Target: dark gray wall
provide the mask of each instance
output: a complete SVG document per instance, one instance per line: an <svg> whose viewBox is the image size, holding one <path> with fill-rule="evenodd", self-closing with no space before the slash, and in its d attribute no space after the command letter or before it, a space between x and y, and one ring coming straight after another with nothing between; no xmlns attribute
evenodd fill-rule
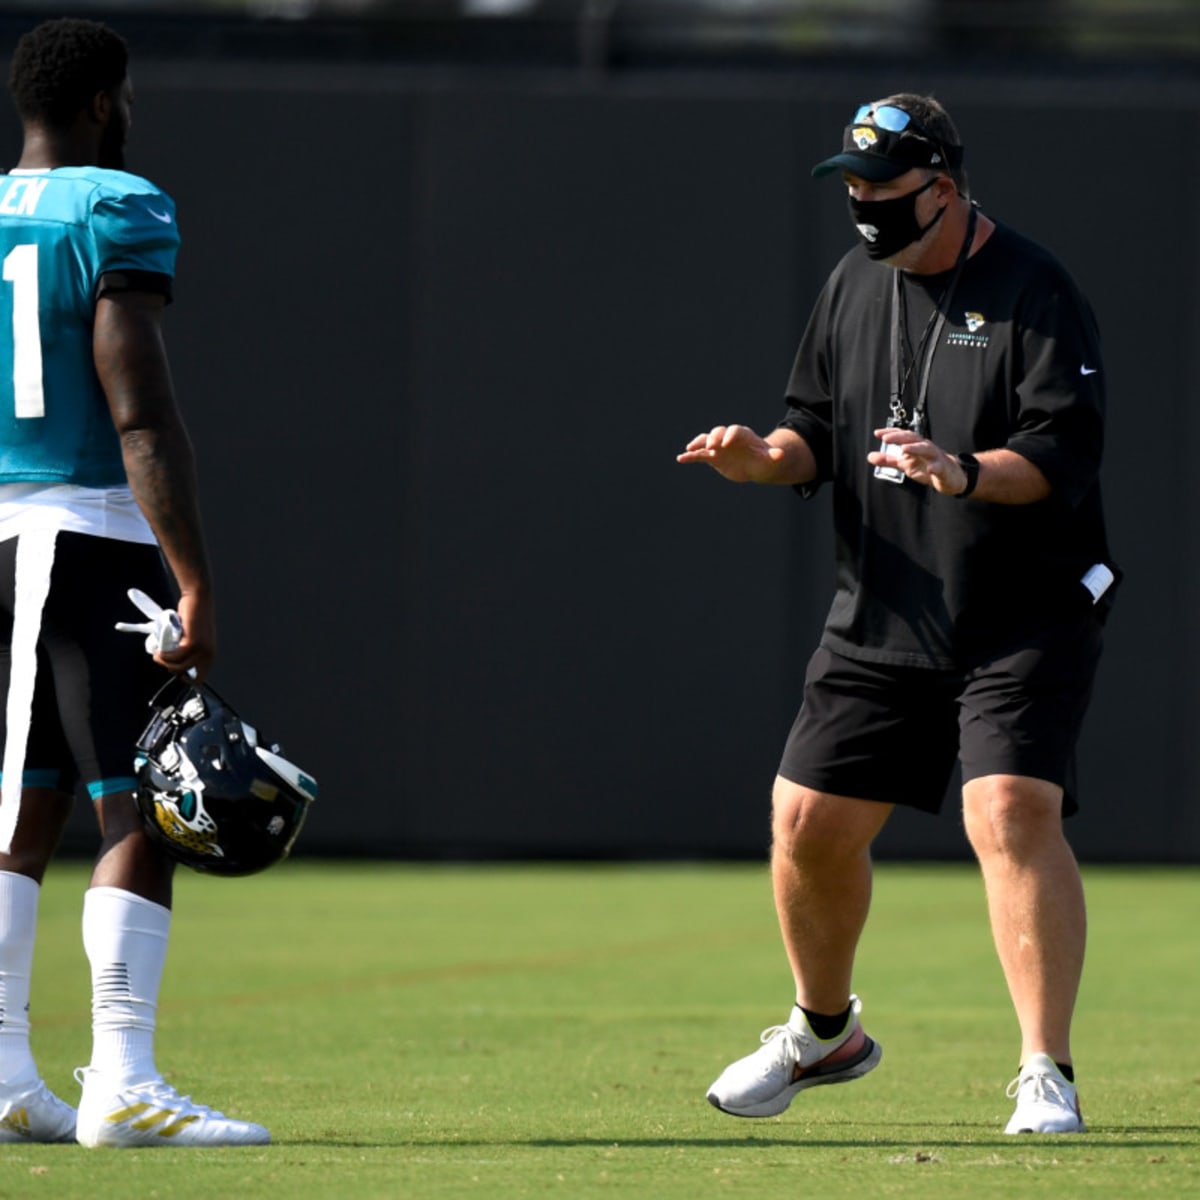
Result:
<svg viewBox="0 0 1200 1200"><path fill-rule="evenodd" d="M874 71L868 75L648 75L603 82L566 74L507 76L254 64L222 69L140 61L131 164L176 195L186 242L168 334L179 388L198 447L220 589L224 644L215 684L321 779L302 851L412 855L761 855L766 844L769 785L831 589L827 507L778 490L739 488L672 460L688 436L722 419L771 426L811 300L851 236L837 184L807 178L857 102L901 87L936 91L955 115L967 143L975 193L988 211L1053 248L1090 293L1105 335L1111 414L1106 479L1113 545L1128 574L1082 750L1084 813L1071 824L1079 855L1092 859L1195 859L1200 850L1195 751L1200 584L1197 563L1197 252L1188 205L1195 190L1200 89L1179 83ZM900 814L880 847L887 855L952 856L966 851L954 805L941 820ZM71 845L91 844L86 814L76 814Z"/></svg>

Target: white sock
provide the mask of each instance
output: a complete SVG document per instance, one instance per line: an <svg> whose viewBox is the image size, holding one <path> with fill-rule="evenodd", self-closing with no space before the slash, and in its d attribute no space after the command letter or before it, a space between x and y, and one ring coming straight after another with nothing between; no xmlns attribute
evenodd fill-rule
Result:
<svg viewBox="0 0 1200 1200"><path fill-rule="evenodd" d="M90 1067L104 1076L107 1082L120 1085L157 1079L153 1047L159 986L165 962L171 910L124 890L110 887L89 888L84 898L83 939L92 974L93 1047Z"/></svg>
<svg viewBox="0 0 1200 1200"><path fill-rule="evenodd" d="M39 1076L30 1045L29 1007L31 971L40 887L33 879L17 873L0 871L0 1084L15 1091L38 1080Z"/></svg>

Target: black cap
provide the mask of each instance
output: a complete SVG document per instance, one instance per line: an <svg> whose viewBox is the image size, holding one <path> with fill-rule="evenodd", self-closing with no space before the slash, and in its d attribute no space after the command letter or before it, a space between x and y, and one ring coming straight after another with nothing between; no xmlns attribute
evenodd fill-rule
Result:
<svg viewBox="0 0 1200 1200"><path fill-rule="evenodd" d="M817 178L839 170L846 170L872 182L886 182L914 168L950 170L962 165L963 147L955 145L941 145L910 127L898 132L892 132L867 121L847 126L844 132L842 152L817 164L810 173Z"/></svg>

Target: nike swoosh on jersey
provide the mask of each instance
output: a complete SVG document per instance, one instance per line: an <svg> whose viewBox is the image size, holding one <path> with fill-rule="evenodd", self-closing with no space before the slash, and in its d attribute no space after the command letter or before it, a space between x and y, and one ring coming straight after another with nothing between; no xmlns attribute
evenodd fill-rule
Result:
<svg viewBox="0 0 1200 1200"><path fill-rule="evenodd" d="M1080 366L1080 375L1086 376L1094 374L1098 372L1099 368L1092 368L1085 366Z"/></svg>
<svg viewBox="0 0 1200 1200"><path fill-rule="evenodd" d="M162 214L151 208L147 208L147 212L157 220L163 223L168 224L172 222L172 218L170 214Z"/></svg>

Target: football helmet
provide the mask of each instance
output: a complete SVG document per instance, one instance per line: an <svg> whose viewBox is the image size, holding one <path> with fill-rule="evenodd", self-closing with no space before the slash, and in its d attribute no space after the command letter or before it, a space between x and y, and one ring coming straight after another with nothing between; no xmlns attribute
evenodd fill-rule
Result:
<svg viewBox="0 0 1200 1200"><path fill-rule="evenodd" d="M153 716L136 744L137 803L148 833L176 860L200 871L227 876L248 875L265 869L287 857L318 791L315 779L282 756L280 746L266 743L212 688L176 676L151 701Z"/></svg>

